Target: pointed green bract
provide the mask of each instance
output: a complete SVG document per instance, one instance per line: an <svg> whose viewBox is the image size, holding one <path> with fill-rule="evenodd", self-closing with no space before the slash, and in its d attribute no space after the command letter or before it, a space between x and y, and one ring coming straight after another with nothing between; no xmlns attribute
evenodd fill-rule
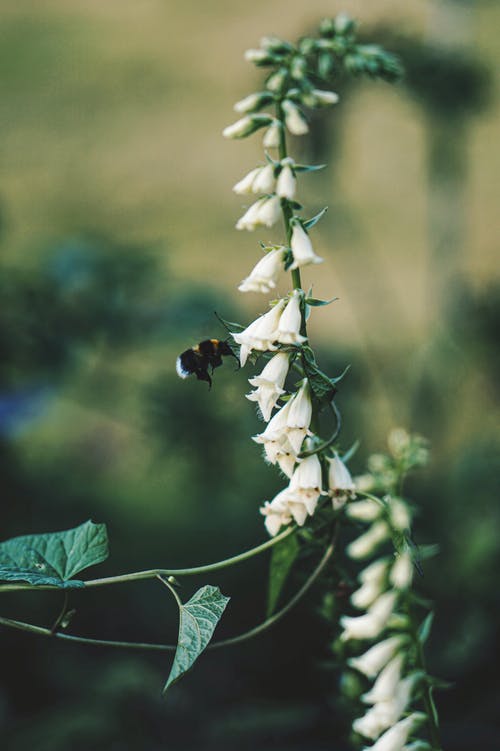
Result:
<svg viewBox="0 0 500 751"><path fill-rule="evenodd" d="M270 565L268 597L267 614L269 616L275 611L282 589L300 550L300 546L295 533L284 539L280 544L273 546Z"/></svg>
<svg viewBox="0 0 500 751"><path fill-rule="evenodd" d="M76 588L85 586L83 581L71 579L80 571L105 560L108 556L108 539L105 525L88 521L73 529L58 532L15 537L0 544L0 580L24 582L37 586L46 585L64 588Z"/></svg>
<svg viewBox="0 0 500 751"><path fill-rule="evenodd" d="M164 692L176 681L190 669L199 656L206 648L223 613L230 598L223 596L218 587L207 585L198 590L188 602L180 605L178 645L171 670L164 688Z"/></svg>

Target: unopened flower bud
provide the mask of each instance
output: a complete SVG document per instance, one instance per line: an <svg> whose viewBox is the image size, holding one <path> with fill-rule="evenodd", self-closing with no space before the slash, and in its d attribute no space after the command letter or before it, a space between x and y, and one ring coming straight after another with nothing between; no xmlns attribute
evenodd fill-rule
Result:
<svg viewBox="0 0 500 751"><path fill-rule="evenodd" d="M227 138L243 138L253 133L257 130L271 124L273 119L270 115L264 115L255 114L253 115L247 115L234 123L226 127L223 131L223 136Z"/></svg>
<svg viewBox="0 0 500 751"><path fill-rule="evenodd" d="M279 174L276 186L276 191L277 195L288 200L292 200L295 198L296 190L296 179L290 164L285 164L282 168Z"/></svg>
<svg viewBox="0 0 500 751"><path fill-rule="evenodd" d="M279 148L280 144L282 126L280 120L274 119L264 134L263 143L264 148Z"/></svg>
<svg viewBox="0 0 500 751"><path fill-rule="evenodd" d="M289 100L285 99L282 103L282 107L285 117L285 122L288 129L293 135L305 135L309 130L307 123L303 115L297 106Z"/></svg>
<svg viewBox="0 0 500 751"><path fill-rule="evenodd" d="M401 635L392 636L382 641L377 643L360 656L351 658L348 661L349 666L364 674L367 678L372 679L383 669L405 642L405 636Z"/></svg>
<svg viewBox="0 0 500 751"><path fill-rule="evenodd" d="M362 559L368 557L384 542L390 537L390 530L385 522L379 521L374 524L370 529L355 540L348 546L346 551L349 556L354 559Z"/></svg>
<svg viewBox="0 0 500 751"><path fill-rule="evenodd" d="M409 552L405 551L397 556L396 560L392 567L389 578L392 585L397 589L404 590L408 588L411 584L413 576L413 563Z"/></svg>
<svg viewBox="0 0 500 751"><path fill-rule="evenodd" d="M273 101L273 97L267 92L256 92L251 94L234 104L234 110L239 113L247 113L252 112Z"/></svg>

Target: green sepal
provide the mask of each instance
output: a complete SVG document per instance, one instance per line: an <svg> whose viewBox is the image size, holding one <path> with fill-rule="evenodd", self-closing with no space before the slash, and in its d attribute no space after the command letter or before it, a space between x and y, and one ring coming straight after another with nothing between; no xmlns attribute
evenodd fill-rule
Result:
<svg viewBox="0 0 500 751"><path fill-rule="evenodd" d="M206 648L222 616L230 598L222 595L218 587L207 585L197 591L188 602L179 606L179 630L177 647L170 673L163 690L164 694L170 686L184 675L192 666L199 656Z"/></svg>
<svg viewBox="0 0 500 751"><path fill-rule="evenodd" d="M423 645L427 641L430 635L431 630L434 618L434 611L429 612L424 620L420 626L418 632L418 636L419 640Z"/></svg>
<svg viewBox="0 0 500 751"><path fill-rule="evenodd" d="M330 300L322 300L314 298L308 297L305 300L306 305L314 307L320 307L328 305L339 299L338 297L331 298Z"/></svg>
<svg viewBox="0 0 500 751"><path fill-rule="evenodd" d="M335 384L339 383L345 376L352 366L350 364L345 367L345 368L340 375L335 377L331 379L332 383Z"/></svg>
<svg viewBox="0 0 500 751"><path fill-rule="evenodd" d="M300 550L300 546L296 534L292 534L273 547L270 563L267 611L268 618L275 611L281 592L288 576Z"/></svg>
<svg viewBox="0 0 500 751"><path fill-rule="evenodd" d="M293 164L292 168L293 168L294 172L305 172L303 173L317 171L325 168L326 166L325 164L317 165L311 165Z"/></svg>
<svg viewBox="0 0 500 751"><path fill-rule="evenodd" d="M333 57L329 51L324 50L319 53L318 57L317 68L318 74L321 78L326 79L330 76L334 69L335 63Z"/></svg>
<svg viewBox="0 0 500 751"><path fill-rule="evenodd" d="M224 319L214 310L214 314L219 321L230 334L232 330L237 333L243 331L246 327L243 325L235 322L231 322Z"/></svg>
<svg viewBox="0 0 500 751"><path fill-rule="evenodd" d="M88 521L73 529L57 532L16 537L0 544L0 580L24 582L36 586L52 586L66 589L71 588L80 588L86 585L82 581L71 578L79 572L108 558L108 539L105 525Z"/></svg>
<svg viewBox="0 0 500 751"><path fill-rule="evenodd" d="M324 216L328 209L325 206L320 212L310 219L301 222L303 227L307 230L315 226L320 220Z"/></svg>

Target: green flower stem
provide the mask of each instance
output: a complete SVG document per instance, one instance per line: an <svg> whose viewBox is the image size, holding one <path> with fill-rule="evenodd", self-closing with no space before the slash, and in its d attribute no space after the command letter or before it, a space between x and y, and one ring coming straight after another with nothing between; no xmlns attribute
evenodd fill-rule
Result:
<svg viewBox="0 0 500 751"><path fill-rule="evenodd" d="M142 642L135 642L95 639L68 634L16 620L0 617L0 625L19 630L43 636L49 637L96 646L157 651L176 651L177 645ZM334 553L338 531L337 525L333 538L315 569L304 584L283 608L259 625L237 636L209 644L208 649L233 645L247 640L262 633L287 614L304 597L321 573ZM177 594L171 584L160 575L156 573L156 578L160 578L162 582L169 588L180 606L181 604Z"/></svg>
<svg viewBox="0 0 500 751"><path fill-rule="evenodd" d="M289 527L285 531L261 544L233 557L209 564L191 568L179 569L152 569L85 581L85 587L102 586L152 578L175 576L186 576L202 574L225 568L249 559L258 554L265 551L297 531L297 527ZM46 585L35 586L27 584L11 584L0 586L0 591L39 590L60 590L58 586Z"/></svg>
<svg viewBox="0 0 500 751"><path fill-rule="evenodd" d="M281 124L280 132L279 153L280 161L287 158L288 154L286 142L285 125L285 121L281 103L277 103L277 118ZM293 212L287 200L282 199L281 204L285 227L286 241L286 245L290 247L292 232L292 228L290 222L293 217ZM291 271L293 287L298 290L302 290L300 269L295 269ZM303 328L302 335L306 336L306 328L305 317L303 317Z"/></svg>
<svg viewBox="0 0 500 751"><path fill-rule="evenodd" d="M442 751L442 745L440 737L439 723L436 706L432 694L432 687L426 679L422 698L427 718L427 722L429 737L433 751ZM422 641L419 636L416 620L408 596L406 602L406 609L410 626L410 635L414 644L416 656L416 667L426 675L428 675Z"/></svg>

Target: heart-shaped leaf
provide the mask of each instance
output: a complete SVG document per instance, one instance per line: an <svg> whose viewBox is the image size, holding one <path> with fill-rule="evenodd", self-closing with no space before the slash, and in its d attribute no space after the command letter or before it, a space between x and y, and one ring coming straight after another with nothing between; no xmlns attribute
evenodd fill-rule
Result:
<svg viewBox="0 0 500 751"><path fill-rule="evenodd" d="M190 669L201 653L205 650L224 611L230 598L223 596L218 587L207 585L198 590L188 602L180 605L178 642L173 664L168 678L164 688L164 692L176 681Z"/></svg>
<svg viewBox="0 0 500 751"><path fill-rule="evenodd" d="M106 559L108 555L108 539L105 525L88 521L73 529L58 532L15 537L0 544L0 580L26 582L34 586L48 585L64 588L76 588L84 586L84 582L70 578L79 572Z"/></svg>

